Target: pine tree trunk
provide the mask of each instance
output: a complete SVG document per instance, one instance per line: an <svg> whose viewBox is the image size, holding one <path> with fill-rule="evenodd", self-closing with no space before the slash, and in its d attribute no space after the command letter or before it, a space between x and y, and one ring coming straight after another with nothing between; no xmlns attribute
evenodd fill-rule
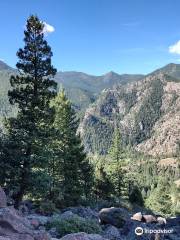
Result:
<svg viewBox="0 0 180 240"><path fill-rule="evenodd" d="M29 146L26 152L26 156L27 158L25 160L23 167L22 175L20 181L19 188L20 188L19 192L15 195L14 200L15 198L15 208L18 208L20 205L23 199L24 193L25 195L26 190L28 187L28 179L29 179L28 175L30 171L30 167L29 163L28 158L31 154L31 146Z"/></svg>
<svg viewBox="0 0 180 240"><path fill-rule="evenodd" d="M18 209L22 201L24 194L24 190L22 187L21 190L16 194L15 199L14 206L17 210Z"/></svg>

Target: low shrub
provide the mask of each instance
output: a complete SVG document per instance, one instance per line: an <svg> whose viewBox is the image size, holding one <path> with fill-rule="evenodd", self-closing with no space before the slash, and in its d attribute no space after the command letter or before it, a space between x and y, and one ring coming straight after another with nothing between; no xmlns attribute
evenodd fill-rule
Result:
<svg viewBox="0 0 180 240"><path fill-rule="evenodd" d="M44 215L51 215L56 212L57 212L57 211L56 207L54 203L50 201L48 201L40 203L39 208L39 212Z"/></svg>
<svg viewBox="0 0 180 240"><path fill-rule="evenodd" d="M77 216L73 216L72 218L66 219L55 219L47 224L47 226L46 226L48 230L52 228L56 228L58 235L58 237L61 237L67 234L75 233L80 232L84 232L89 234L93 234L93 233L97 234L101 233L102 230L99 224L94 221L89 219L85 219Z"/></svg>

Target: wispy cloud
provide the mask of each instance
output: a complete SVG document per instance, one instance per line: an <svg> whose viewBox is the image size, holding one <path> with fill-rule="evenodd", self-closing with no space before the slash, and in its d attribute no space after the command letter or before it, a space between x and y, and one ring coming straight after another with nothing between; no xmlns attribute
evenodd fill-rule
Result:
<svg viewBox="0 0 180 240"><path fill-rule="evenodd" d="M178 41L173 45L169 46L169 52L172 53L176 54L180 54L180 40Z"/></svg>
<svg viewBox="0 0 180 240"><path fill-rule="evenodd" d="M44 26L43 32L44 34L48 34L54 32L55 30L55 28L51 25L45 22L43 22Z"/></svg>

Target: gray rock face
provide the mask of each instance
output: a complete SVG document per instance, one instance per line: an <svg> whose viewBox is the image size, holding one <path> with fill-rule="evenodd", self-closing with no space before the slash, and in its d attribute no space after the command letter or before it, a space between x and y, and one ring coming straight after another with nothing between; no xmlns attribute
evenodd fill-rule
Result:
<svg viewBox="0 0 180 240"><path fill-rule="evenodd" d="M109 240L107 239L106 239L101 236L97 234L92 234L80 233L76 233L74 234L69 234L60 239L61 240Z"/></svg>
<svg viewBox="0 0 180 240"><path fill-rule="evenodd" d="M126 210L125 209L117 208L111 207L113 208L105 208L100 211L99 214L100 223L103 224L109 224L114 226L118 228L124 227L123 226L128 218L128 215Z"/></svg>
<svg viewBox="0 0 180 240"><path fill-rule="evenodd" d="M3 208L7 206L7 200L6 195L3 189L0 187L0 208Z"/></svg>

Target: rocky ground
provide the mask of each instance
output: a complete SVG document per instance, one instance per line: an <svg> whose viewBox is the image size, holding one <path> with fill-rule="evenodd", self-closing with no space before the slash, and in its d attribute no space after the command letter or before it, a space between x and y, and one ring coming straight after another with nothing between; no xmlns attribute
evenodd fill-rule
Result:
<svg viewBox="0 0 180 240"><path fill-rule="evenodd" d="M13 206L7 206L6 196L1 187L0 189L0 240L66 240L131 240L135 239L152 240L166 239L173 240L180 239L180 217L166 219L159 216L143 214L141 212L133 214L124 208L104 208L99 211L96 209L92 209L88 207L77 207L69 208L50 216L45 216L38 214L31 210L25 205L19 210L15 210ZM64 220L70 220L74 218L78 218L83 222L90 220L96 224L101 230L99 234L90 234L83 232L74 233L59 237L61 229L56 229L55 227L47 228L48 224L50 224L56 219L57 221ZM67 230L69 226L65 226ZM143 229L135 229L138 227ZM136 230L138 234L134 234ZM164 233L160 233L160 231L164 231Z"/></svg>

